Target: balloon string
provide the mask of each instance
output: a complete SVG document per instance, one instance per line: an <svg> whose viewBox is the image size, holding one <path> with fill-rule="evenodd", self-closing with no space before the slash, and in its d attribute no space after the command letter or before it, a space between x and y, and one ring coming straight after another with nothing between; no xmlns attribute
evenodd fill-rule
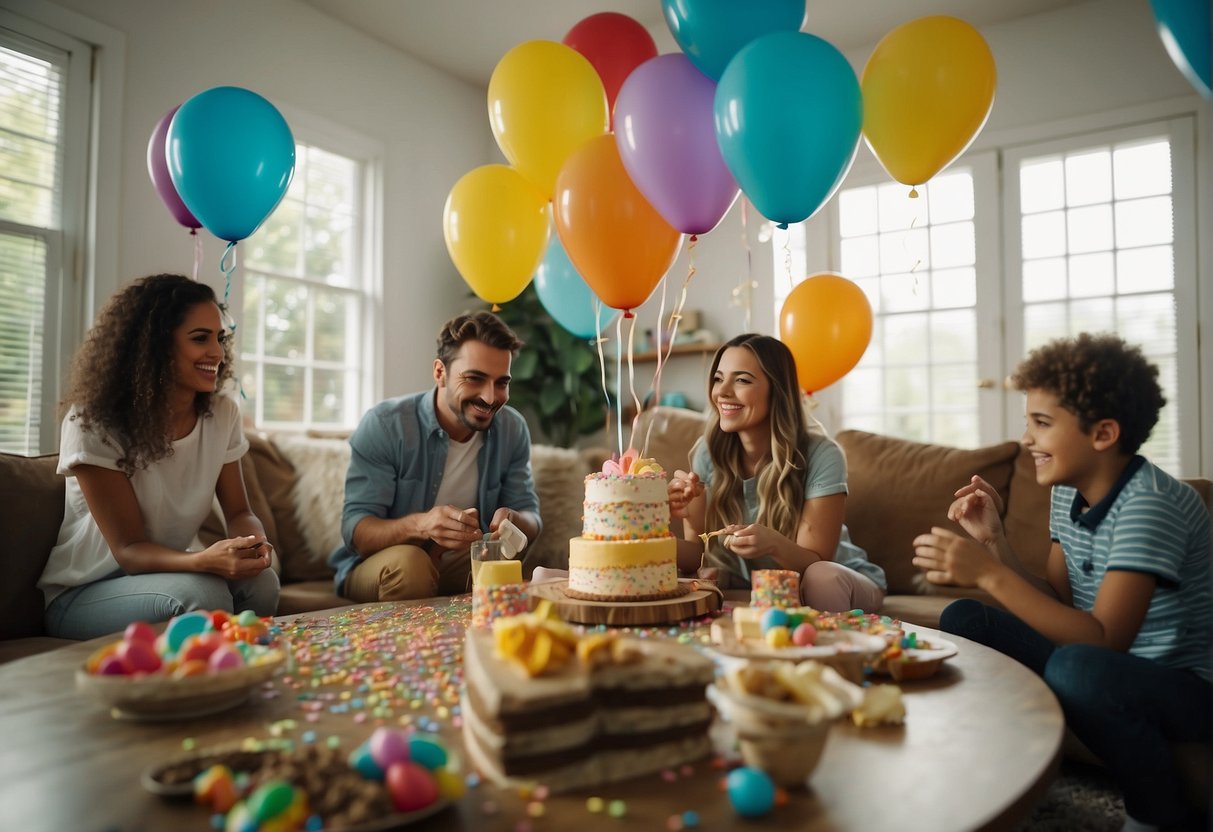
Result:
<svg viewBox="0 0 1213 832"><path fill-rule="evenodd" d="M616 319L616 373L615 398L617 403L616 412L616 442L620 459L623 453L622 416L622 325L623 317Z"/></svg>
<svg viewBox="0 0 1213 832"><path fill-rule="evenodd" d="M603 343L607 340L603 336L601 322L601 304L595 296L594 300L595 314L595 325L596 335L594 343L597 352L600 371L600 381L604 399L604 412L605 416L604 431L608 437L611 432L611 399L607 379Z"/></svg>
<svg viewBox="0 0 1213 832"><path fill-rule="evenodd" d="M748 200L742 197L741 223L742 229L741 236L746 258L746 286L743 305L744 315L744 331L750 332L752 325L752 290L754 282L753 275L752 252L748 236Z"/></svg>
<svg viewBox="0 0 1213 832"><path fill-rule="evenodd" d="M903 248L908 258L914 257L914 263L910 270L910 274L913 275L912 293L917 297L920 289L919 269L923 262L921 256L916 255L910 251L910 233L916 228L921 216L921 211L915 211L911 224L903 241ZM918 196L916 191L912 191L910 197L915 200Z"/></svg>
<svg viewBox="0 0 1213 832"><path fill-rule="evenodd" d="M634 316L629 322L627 340L628 376L630 393L633 401L634 415L631 429L629 433L629 443L634 439L635 428L642 406L636 392L634 362L634 348L633 341L636 324L636 320ZM621 432L620 439L622 444L622 417L621 420ZM621 443L621 458L623 451Z"/></svg>
<svg viewBox="0 0 1213 832"><path fill-rule="evenodd" d="M229 241L220 260L220 269L225 277L225 286L222 305L225 316L230 324L230 332L234 335L237 328L237 324L231 314L229 306L229 301L232 282L232 275L236 267L236 241ZM229 254L231 255L230 263L228 262Z"/></svg>
<svg viewBox="0 0 1213 832"><path fill-rule="evenodd" d="M792 256L790 244L790 234L785 234L783 247L785 274L787 278L789 287L789 293L795 288L795 284L793 280L792 269Z"/></svg>
<svg viewBox="0 0 1213 832"><path fill-rule="evenodd" d="M194 238L193 253L193 270L192 274L194 282L197 282L201 263L203 256L203 250L202 239L197 233L197 229L191 229L189 234Z"/></svg>

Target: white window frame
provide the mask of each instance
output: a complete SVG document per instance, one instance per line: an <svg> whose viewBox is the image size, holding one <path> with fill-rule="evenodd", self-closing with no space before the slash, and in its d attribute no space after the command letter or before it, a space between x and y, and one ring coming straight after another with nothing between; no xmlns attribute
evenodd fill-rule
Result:
<svg viewBox="0 0 1213 832"><path fill-rule="evenodd" d="M1004 222L1003 305L1006 311L1006 348L1009 356L1024 356L1022 287L1023 271L1019 178L1017 172L1023 159L1062 153L1094 145L1111 144L1165 134L1171 145L1174 278L1173 291L1176 305L1177 401L1167 403L1176 407L1178 435L1185 440L1181 443L1178 474L1190 475L1199 469L1201 454L1200 394L1213 383L1207 376L1202 384L1199 352L1188 347L1198 344L1198 298L1197 239L1199 224L1196 211L1195 172L1196 127L1194 117L1187 115L1111 129L1099 129L1067 137L1009 147L1002 151L1005 169ZM1004 420L1011 433L1024 422L1022 396L1007 395Z"/></svg>
<svg viewBox="0 0 1213 832"><path fill-rule="evenodd" d="M64 157L60 192L60 227L48 234L43 230L5 222L6 230L38 236L48 241L44 336L42 410L39 420L39 444L43 451L57 450L59 435L58 403L66 393L71 358L99 307L118 287L117 264L125 42L124 34L44 0L9 0L0 11L0 26L28 39L49 44L70 54L65 86L63 131Z"/></svg>
<svg viewBox="0 0 1213 832"><path fill-rule="evenodd" d="M382 173L384 152L381 144L293 105L275 101L275 105L290 125L295 142L356 160L363 166L360 209L362 213L361 245L358 253L366 283L360 288L352 288L363 295L362 318L356 334L360 347L359 399L354 405L354 423L343 426L352 429L361 415L382 397L384 297L382 256L383 222ZM245 266L241 259L237 269L238 279L232 289L229 305L234 314L244 308ZM274 422L257 423L261 429L297 431L312 429L331 430L333 426ZM242 370L238 357L237 373ZM313 336L309 326L309 343ZM289 275L279 279L292 280Z"/></svg>

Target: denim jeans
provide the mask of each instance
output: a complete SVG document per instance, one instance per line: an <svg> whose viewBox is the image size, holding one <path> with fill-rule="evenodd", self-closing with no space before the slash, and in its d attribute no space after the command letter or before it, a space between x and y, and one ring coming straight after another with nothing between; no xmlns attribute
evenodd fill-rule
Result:
<svg viewBox="0 0 1213 832"><path fill-rule="evenodd" d="M1078 644L1058 647L1015 616L967 598L948 605L941 617L939 629L981 643L1019 661L1042 677L1061 703L1068 727L1094 753L1102 759L1124 795L1126 812L1138 821L1160 825L1181 822L1188 814L1170 742L1210 740L1210 709L1213 702L1213 685L1190 671L1165 667L1154 661L1102 647Z"/></svg>
<svg viewBox="0 0 1213 832"><path fill-rule="evenodd" d="M278 578L272 569L266 569L256 577L232 582L213 574L167 572L129 575L119 572L108 578L66 590L56 597L47 608L45 618L48 636L83 640L121 631L130 623L140 620L151 623L165 621L184 612L195 609L237 612L250 609L260 616L275 615L279 591Z"/></svg>

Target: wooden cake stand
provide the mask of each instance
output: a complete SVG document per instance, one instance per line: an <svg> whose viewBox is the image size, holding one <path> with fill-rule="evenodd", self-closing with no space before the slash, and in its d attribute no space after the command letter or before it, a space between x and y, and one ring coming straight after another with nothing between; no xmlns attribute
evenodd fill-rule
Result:
<svg viewBox="0 0 1213 832"><path fill-rule="evenodd" d="M722 607L723 593L714 586L701 586L677 597L662 600L629 602L623 601L588 601L569 597L564 593L568 583L565 578L531 585L528 592L533 600L546 599L552 602L563 619L584 624L618 626L644 626L674 622L705 615ZM685 578L680 584L687 585L698 582Z"/></svg>

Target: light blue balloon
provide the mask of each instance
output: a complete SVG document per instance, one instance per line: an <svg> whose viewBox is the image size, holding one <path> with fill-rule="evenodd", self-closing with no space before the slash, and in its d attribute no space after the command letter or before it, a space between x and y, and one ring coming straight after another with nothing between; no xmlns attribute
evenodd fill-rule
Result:
<svg viewBox="0 0 1213 832"><path fill-rule="evenodd" d="M759 38L742 49L728 66L717 87L714 103L716 137L726 164L743 191L763 216L780 224L800 222L818 211L838 189L854 161L862 128L863 109L860 85L849 62L833 45L813 35L796 32L781 32Z"/></svg>
<svg viewBox="0 0 1213 832"><path fill-rule="evenodd" d="M697 69L713 81L718 81L732 58L745 46L756 38L776 32L794 32L799 30L805 19L805 0L662 0L663 14L673 37Z"/></svg>
<svg viewBox="0 0 1213 832"><path fill-rule="evenodd" d="M1213 99L1213 8L1208 0L1151 0L1151 7L1155 17L1159 34L1168 53L1177 67L1193 86L1207 99Z"/></svg>
<svg viewBox="0 0 1213 832"><path fill-rule="evenodd" d="M183 103L172 118L166 138L166 155L171 179L185 205L204 227L218 238L233 242L249 237L275 209L287 191L294 172L295 144L290 128L276 108L260 95L239 87L216 87L197 94Z"/></svg>
<svg viewBox="0 0 1213 832"><path fill-rule="evenodd" d="M544 257L536 271L534 279L537 294L543 306L557 323L577 338L592 338L597 336L594 293L575 268L561 244L557 235L553 234ZM617 310L597 304L603 310L601 326L605 330L618 314Z"/></svg>

